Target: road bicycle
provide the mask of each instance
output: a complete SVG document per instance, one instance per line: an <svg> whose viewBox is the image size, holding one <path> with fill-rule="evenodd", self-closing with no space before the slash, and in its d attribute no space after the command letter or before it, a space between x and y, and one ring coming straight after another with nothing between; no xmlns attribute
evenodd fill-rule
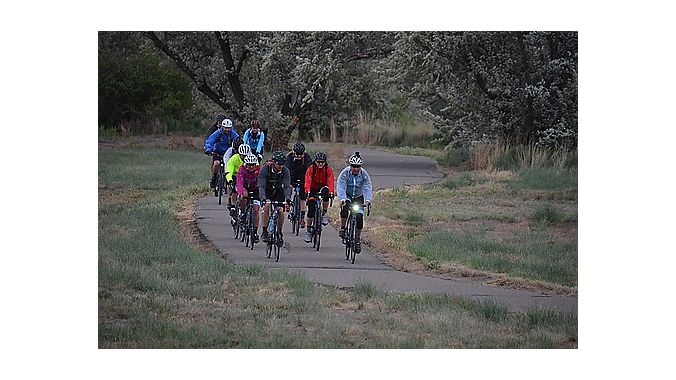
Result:
<svg viewBox="0 0 676 380"><path fill-rule="evenodd" d="M268 232L268 237L266 253L267 254L267 258L271 258L273 251L275 255L275 261L278 262L279 260L280 251L282 244L282 242L279 236L279 232L277 227L278 223L279 212L278 208L286 206L286 202L271 201L271 207L270 216L267 228Z"/></svg>
<svg viewBox="0 0 676 380"><path fill-rule="evenodd" d="M356 215L361 212L363 212L362 205L358 203L353 203L350 199L346 199L346 204L349 210L348 217L345 228L345 237L343 238L343 242L345 245L346 260L350 260L353 265L355 261L355 252L356 242L355 238L356 220ZM367 210L367 217L370 213L370 204Z"/></svg>
<svg viewBox="0 0 676 380"><path fill-rule="evenodd" d="M292 199L292 211L290 212L288 217L291 221L292 230L292 234L299 235L300 225L301 220L300 203L301 202L300 195L301 188L300 185L300 180L297 180L295 185L293 198Z"/></svg>
<svg viewBox="0 0 676 380"><path fill-rule="evenodd" d="M243 225L241 222L241 217L243 214L241 210L240 210L238 206L240 203L241 197L238 195L236 199L235 205L231 205L237 210L235 218L230 216L230 220L233 230L235 239L240 239L242 235L243 229Z"/></svg>
<svg viewBox="0 0 676 380"><path fill-rule="evenodd" d="M254 199L247 197L246 207L243 215L244 223L241 228L240 234L241 236L241 241L244 242L246 247L250 247L252 251L255 243L254 241L254 237L256 230L254 220L254 216L255 210L253 206L254 204Z"/></svg>
<svg viewBox="0 0 676 380"><path fill-rule="evenodd" d="M220 162L219 169L217 175L217 179L216 186L214 189L214 195L218 197L218 204L221 205L221 200L223 195L225 191L225 175L226 177L225 168L224 157L214 152L213 151L212 156L216 157Z"/></svg>
<svg viewBox="0 0 676 380"><path fill-rule="evenodd" d="M311 240L313 243L313 248L317 251L319 251L321 242L321 238L322 230L323 226L321 222L322 216L322 202L323 200L320 194L324 193L328 193L328 187L324 186L318 191L317 196L309 197L308 201L316 202L314 217L314 225L311 232ZM332 207L333 198L331 196L330 201L330 207Z"/></svg>

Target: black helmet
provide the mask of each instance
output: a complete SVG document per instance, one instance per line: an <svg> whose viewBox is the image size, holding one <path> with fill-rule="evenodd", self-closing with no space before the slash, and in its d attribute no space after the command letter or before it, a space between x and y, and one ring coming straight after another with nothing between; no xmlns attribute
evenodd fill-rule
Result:
<svg viewBox="0 0 676 380"><path fill-rule="evenodd" d="M221 122L225 119L226 119L226 116L223 114L217 114L215 119L219 126L220 126Z"/></svg>
<svg viewBox="0 0 676 380"><path fill-rule="evenodd" d="M294 144L293 149L294 153L295 153L298 155L300 155L304 153L305 152L305 148L304 144L299 141L298 141Z"/></svg>
<svg viewBox="0 0 676 380"><path fill-rule="evenodd" d="M314 160L317 161L326 161L327 159L327 157L325 153L321 151L317 151L314 156Z"/></svg>
<svg viewBox="0 0 676 380"><path fill-rule="evenodd" d="M232 144L233 150L233 152L237 152L240 145L242 145L244 142L242 137L238 137L238 138L234 140Z"/></svg>
<svg viewBox="0 0 676 380"><path fill-rule="evenodd" d="M272 160L277 163L280 164L284 164L286 160L286 155L281 151L275 151L272 155Z"/></svg>

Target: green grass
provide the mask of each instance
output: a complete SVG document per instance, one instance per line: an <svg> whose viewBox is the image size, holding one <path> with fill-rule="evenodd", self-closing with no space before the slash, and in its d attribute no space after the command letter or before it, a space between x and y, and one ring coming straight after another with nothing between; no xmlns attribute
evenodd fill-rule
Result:
<svg viewBox="0 0 676 380"><path fill-rule="evenodd" d="M568 189L577 190L577 169L558 169L551 167L544 168L522 169L517 179L511 183L512 187L523 189L550 190L566 190Z"/></svg>
<svg viewBox="0 0 676 380"><path fill-rule="evenodd" d="M347 291L315 284L295 272L282 270L270 272L259 266L235 266L224 260L217 251L201 250L189 243L179 229L175 214L186 204L207 193L208 159L199 152L154 149L104 149L99 152L98 338L100 348L460 348L530 348L571 347L569 342L577 340L577 321L552 314L505 313L503 308L496 305L436 295L390 295L378 291L374 285L364 281Z"/></svg>
<svg viewBox="0 0 676 380"><path fill-rule="evenodd" d="M572 287L577 286L577 244L572 242L552 240L548 234L536 231L516 235L510 239L501 241L476 233L468 233L462 234L446 231L434 231L430 233L419 236L408 244L408 249L416 255L427 260L437 260L441 262L456 262L478 270L509 274L513 276L540 280Z"/></svg>

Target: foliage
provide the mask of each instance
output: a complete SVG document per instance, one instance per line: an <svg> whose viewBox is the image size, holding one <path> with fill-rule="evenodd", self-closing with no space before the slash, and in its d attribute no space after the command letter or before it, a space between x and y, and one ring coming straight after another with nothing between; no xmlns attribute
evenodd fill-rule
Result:
<svg viewBox="0 0 676 380"><path fill-rule="evenodd" d="M143 41L135 34L108 34L100 33L98 62L99 66L99 125L114 129L123 124L131 125L135 128L147 127L155 118L164 121L185 118L193 105L190 83L176 68L161 61L155 53L143 47Z"/></svg>
<svg viewBox="0 0 676 380"><path fill-rule="evenodd" d="M397 35L394 52L381 66L382 72L403 90L408 90L413 97L420 100L428 117L444 134L438 139L447 144L466 145L474 141L491 141L497 138L521 144L530 142L553 147L576 145L577 133L577 33L571 32L402 32Z"/></svg>

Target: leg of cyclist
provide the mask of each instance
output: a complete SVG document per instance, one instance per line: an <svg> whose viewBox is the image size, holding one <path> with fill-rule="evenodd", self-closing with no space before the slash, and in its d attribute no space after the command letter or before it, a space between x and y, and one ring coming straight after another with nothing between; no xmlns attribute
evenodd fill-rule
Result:
<svg viewBox="0 0 676 380"><path fill-rule="evenodd" d="M360 238L363 227L363 214L359 212L356 216L355 240L355 251L358 255L361 251L361 247Z"/></svg>
<svg viewBox="0 0 676 380"><path fill-rule="evenodd" d="M269 220L269 215L270 205L269 200L266 200L266 201L263 207L263 214L261 222L262 222L262 233L261 238L263 242L267 242L269 239L267 228Z"/></svg>
<svg viewBox="0 0 676 380"><path fill-rule="evenodd" d="M340 215L341 219L340 224L339 235L341 239L345 239L345 226L347 221L349 210L348 211L348 206L349 205L345 204L341 207Z"/></svg>
<svg viewBox="0 0 676 380"><path fill-rule="evenodd" d="M212 157L212 161L211 168L212 176L210 184L211 189L216 187L217 174L219 169L220 163L220 159L219 161L216 157Z"/></svg>
<svg viewBox="0 0 676 380"><path fill-rule="evenodd" d="M248 191L244 188L242 195L241 193L239 197L240 199L239 203L240 217L240 222L242 225L246 222L245 217L246 205L248 198Z"/></svg>
<svg viewBox="0 0 676 380"><path fill-rule="evenodd" d="M300 219L301 223L300 224L300 228L305 228L306 226L305 217L306 209L306 205L307 195L304 188L304 183L301 183L300 188L300 195L299 193L300 201Z"/></svg>
<svg viewBox="0 0 676 380"><path fill-rule="evenodd" d="M229 201L230 205L236 205L236 202L237 194L235 190L235 177L233 174L232 181L228 183L228 186L230 190L230 196ZM234 218L237 214L236 208L232 207L230 210L230 215Z"/></svg>
<svg viewBox="0 0 676 380"><path fill-rule="evenodd" d="M307 207L308 212L307 215L307 228L304 240L306 243L310 243L311 241L313 229L314 221L315 210L316 206L316 202L312 199L308 202Z"/></svg>
<svg viewBox="0 0 676 380"><path fill-rule="evenodd" d="M254 216L253 214L254 224L254 243L258 243L259 242L258 231L259 219L260 209L259 200L254 200L253 210ZM255 199L258 197L254 198Z"/></svg>
<svg viewBox="0 0 676 380"><path fill-rule="evenodd" d="M328 203L329 197L328 188L324 187L321 194L322 200L321 221L322 225L326 226L328 223L327 213Z"/></svg>

